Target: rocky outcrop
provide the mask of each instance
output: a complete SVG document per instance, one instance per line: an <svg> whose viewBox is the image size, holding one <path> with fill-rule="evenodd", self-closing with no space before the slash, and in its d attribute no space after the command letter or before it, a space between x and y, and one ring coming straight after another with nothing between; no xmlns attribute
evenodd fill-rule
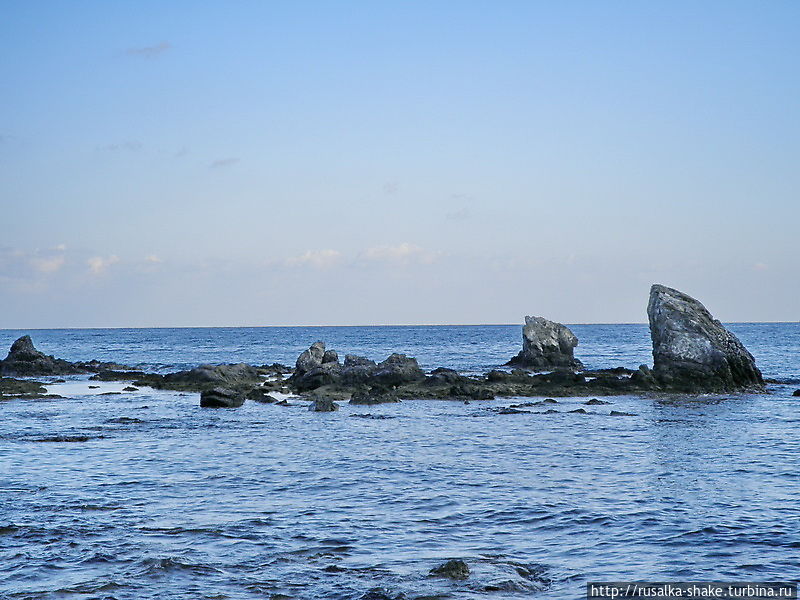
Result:
<svg viewBox="0 0 800 600"><path fill-rule="evenodd" d="M666 389L693 392L716 391L731 391L763 388L764 381L753 357L734 334L723 327L699 301L677 290L656 284L651 287L648 311L653 348L654 363L653 376Z"/></svg>
<svg viewBox="0 0 800 600"><path fill-rule="evenodd" d="M414 358L401 354L393 354L379 364L362 356L346 355L344 364L339 362L337 352L330 350L326 351L324 342L317 342L298 357L295 372L289 382L299 391L313 390L323 386L336 385L356 386L360 385L392 387L418 381L424 379L425 375Z"/></svg>
<svg viewBox="0 0 800 600"><path fill-rule="evenodd" d="M4 375L33 376L64 375L85 373L86 369L80 367L68 361L49 356L37 350L34 346L30 336L26 335L14 341L6 358L0 362L0 372Z"/></svg>
<svg viewBox="0 0 800 600"><path fill-rule="evenodd" d="M325 346L324 342L318 341L311 345L310 348L301 353L296 362L295 371L295 375L301 376L314 369L320 367L325 356Z"/></svg>
<svg viewBox="0 0 800 600"><path fill-rule="evenodd" d="M220 387L216 387L202 392L200 398L200 406L214 408L238 408L244 404L245 398L239 391L228 388Z"/></svg>
<svg viewBox="0 0 800 600"><path fill-rule="evenodd" d="M48 392L41 382L30 380L22 380L4 377L0 377L0 400L9 397L39 397L44 395Z"/></svg>
<svg viewBox="0 0 800 600"><path fill-rule="evenodd" d="M573 357L574 348L578 345L578 340L571 330L562 324L553 322L541 317L534 317L526 316L523 331L523 347L521 352L506 364L535 370L547 370L557 368L582 369L584 365Z"/></svg>
<svg viewBox="0 0 800 600"><path fill-rule="evenodd" d="M223 365L201 365L190 370L163 375L157 374L146 374L134 380L134 385L181 391L203 391L218 387L241 389L249 388L262 383L262 373L255 367L242 363Z"/></svg>
<svg viewBox="0 0 800 600"><path fill-rule="evenodd" d="M111 370L130 370L130 368L114 362L103 362L96 360L72 362L47 355L36 349L30 337L26 335L16 340L12 345L7 357L0 362L0 374L24 376L56 376L88 373Z"/></svg>
<svg viewBox="0 0 800 600"><path fill-rule="evenodd" d="M377 388L375 387L369 390L361 389L354 391L348 404L355 405L372 405L401 402L398 397L392 392L383 388Z"/></svg>

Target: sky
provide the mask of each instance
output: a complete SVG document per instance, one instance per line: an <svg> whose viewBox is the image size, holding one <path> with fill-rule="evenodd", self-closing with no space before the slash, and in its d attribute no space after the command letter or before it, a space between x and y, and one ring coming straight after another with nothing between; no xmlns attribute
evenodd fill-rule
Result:
<svg viewBox="0 0 800 600"><path fill-rule="evenodd" d="M723 1L603 2L468 1L114 2L0 0L0 324L1 328L522 323L526 314L568 323L645 322L649 286L659 282L695 296L723 321L800 321L800 164L800 3Z"/></svg>

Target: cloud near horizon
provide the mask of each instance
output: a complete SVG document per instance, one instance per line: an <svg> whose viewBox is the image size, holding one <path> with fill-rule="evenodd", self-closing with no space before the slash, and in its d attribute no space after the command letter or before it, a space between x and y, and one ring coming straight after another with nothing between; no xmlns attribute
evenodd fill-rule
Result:
<svg viewBox="0 0 800 600"><path fill-rule="evenodd" d="M342 253L333 249L325 249L316 251L309 250L298 256L288 258L283 262L287 266L310 266L319 269L327 269L341 264L343 257Z"/></svg>
<svg viewBox="0 0 800 600"><path fill-rule="evenodd" d="M405 242L396 245L382 245L369 248L362 253L361 257L366 260L372 262L386 262L404 264L432 264L441 256L441 252L433 252L411 243Z"/></svg>

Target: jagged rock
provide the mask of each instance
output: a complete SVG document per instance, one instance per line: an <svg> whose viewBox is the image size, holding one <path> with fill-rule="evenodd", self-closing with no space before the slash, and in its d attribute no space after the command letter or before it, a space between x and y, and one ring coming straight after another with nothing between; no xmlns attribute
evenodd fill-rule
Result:
<svg viewBox="0 0 800 600"><path fill-rule="evenodd" d="M452 397L457 399L468 398L475 400L492 400L495 396L492 391L473 384L458 384L450 387L449 393Z"/></svg>
<svg viewBox="0 0 800 600"><path fill-rule="evenodd" d="M463 560L457 559L452 559L430 570L430 575L433 576L461 580L469 578L470 571L468 566Z"/></svg>
<svg viewBox="0 0 800 600"><path fill-rule="evenodd" d="M273 363L270 365L263 365L257 368L263 373L266 374L271 374L279 376L292 373L294 371L291 367L278 363Z"/></svg>
<svg viewBox="0 0 800 600"><path fill-rule="evenodd" d="M403 354L394 353L385 360L378 364L376 369L372 376L374 383L386 386L396 386L421 380L425 378L425 374L420 368L415 358L409 357Z"/></svg>
<svg viewBox="0 0 800 600"><path fill-rule="evenodd" d="M331 412L339 410L339 405L330 398L325 396L314 396L308 410L314 412Z"/></svg>
<svg viewBox="0 0 800 600"><path fill-rule="evenodd" d="M578 339L566 326L548 320L542 317L535 317L525 316L526 323L523 328L523 350L506 364L538 370L544 370L562 367L573 369L583 369L582 363L573 356L574 349L578 344Z"/></svg>
<svg viewBox="0 0 800 600"><path fill-rule="evenodd" d="M242 394L235 390L222 387L216 387L212 389L203 391L200 397L200 407L225 408L235 408L244 405L245 398Z"/></svg>
<svg viewBox="0 0 800 600"><path fill-rule="evenodd" d="M677 290L658 284L652 286L648 307L648 314L653 345L654 367L653 372L655 379L665 387L687 391L728 391L748 389L763 389L764 382L752 356L734 334L725 329L699 301Z"/></svg>
<svg viewBox="0 0 800 600"><path fill-rule="evenodd" d="M796 390L795 390L792 395L794 397L800 397L800 389Z"/></svg>
<svg viewBox="0 0 800 600"><path fill-rule="evenodd" d="M311 345L309 349L300 354L296 362L295 373L295 377L300 377L309 371L322 365L323 360L325 353L325 345L323 341L318 341Z"/></svg>
<svg viewBox="0 0 800 600"><path fill-rule="evenodd" d="M261 403L276 403L277 399L267 393L267 389L263 387L255 387L246 393L246 398Z"/></svg>
<svg viewBox="0 0 800 600"><path fill-rule="evenodd" d="M352 395L349 404L358 405L372 405L390 403L396 403L401 401L391 392L382 388L373 388L370 390L356 390Z"/></svg>
<svg viewBox="0 0 800 600"><path fill-rule="evenodd" d="M463 378L456 370L440 367L431 371L430 375L426 378L426 382L430 385L439 384L454 384L459 383Z"/></svg>
<svg viewBox="0 0 800 600"><path fill-rule="evenodd" d="M352 386L366 385L390 387L422 380L425 376L415 359L401 354L393 354L379 364L368 359L351 355L346 356L344 365L338 362L338 355L332 351L325 351L324 342L317 342L301 354L297 361L297 367L290 380L292 385L299 391L307 391L334 384ZM325 360L326 355L330 358Z"/></svg>
<svg viewBox="0 0 800 600"><path fill-rule="evenodd" d="M79 369L83 372L89 372L98 373L104 371L130 371L135 370L131 367L114 362L105 362L94 359L89 361L80 361L73 363L73 366Z"/></svg>
<svg viewBox="0 0 800 600"><path fill-rule="evenodd" d="M113 370L103 370L88 378L93 381L132 381L138 379L142 379L148 375L144 372L139 370L133 371L121 370L123 371Z"/></svg>
<svg viewBox="0 0 800 600"><path fill-rule="evenodd" d="M658 382L650 368L646 365L640 365L637 371L632 373L630 378L632 382L642 387L655 389L658 388Z"/></svg>
<svg viewBox="0 0 800 600"><path fill-rule="evenodd" d="M54 375L63 375L85 373L86 369L65 360L46 355L35 348L30 336L26 335L16 340L12 345L6 358L0 362L0 374L7 375L31 376Z"/></svg>
<svg viewBox="0 0 800 600"><path fill-rule="evenodd" d="M349 354L345 356L344 366L345 368L364 367L368 368L376 366L376 363L368 358Z"/></svg>

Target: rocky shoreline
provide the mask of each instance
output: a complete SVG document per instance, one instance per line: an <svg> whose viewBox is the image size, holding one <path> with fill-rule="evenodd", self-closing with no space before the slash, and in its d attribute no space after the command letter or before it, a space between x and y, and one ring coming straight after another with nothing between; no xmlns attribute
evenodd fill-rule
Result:
<svg viewBox="0 0 800 600"><path fill-rule="evenodd" d="M190 370L166 374L149 373L114 363L94 361L72 363L37 351L28 335L15 341L7 357L0 362L0 397L44 397L47 391L40 382L15 377L61 376L91 373L90 380L128 382L137 387L200 393L200 406L236 408L248 400L266 403L278 402L273 393L297 395L311 400L310 410L321 412L338 410L337 402L347 401L355 405L373 405L411 399L433 399L469 401L521 397L586 397L624 395L721 393L763 391L765 383L752 356L734 335L725 329L700 302L676 290L655 284L651 289L648 308L655 366L640 365L637 369L622 368L587 370L572 354L579 340L567 327L540 317L526 317L522 351L508 363L479 376L468 376L446 367L423 372L415 358L395 353L380 362L349 354L341 361L338 353L321 342L316 342L299 356L293 368L278 364L256 366L244 364L202 365ZM502 366L517 367L505 371Z"/></svg>

